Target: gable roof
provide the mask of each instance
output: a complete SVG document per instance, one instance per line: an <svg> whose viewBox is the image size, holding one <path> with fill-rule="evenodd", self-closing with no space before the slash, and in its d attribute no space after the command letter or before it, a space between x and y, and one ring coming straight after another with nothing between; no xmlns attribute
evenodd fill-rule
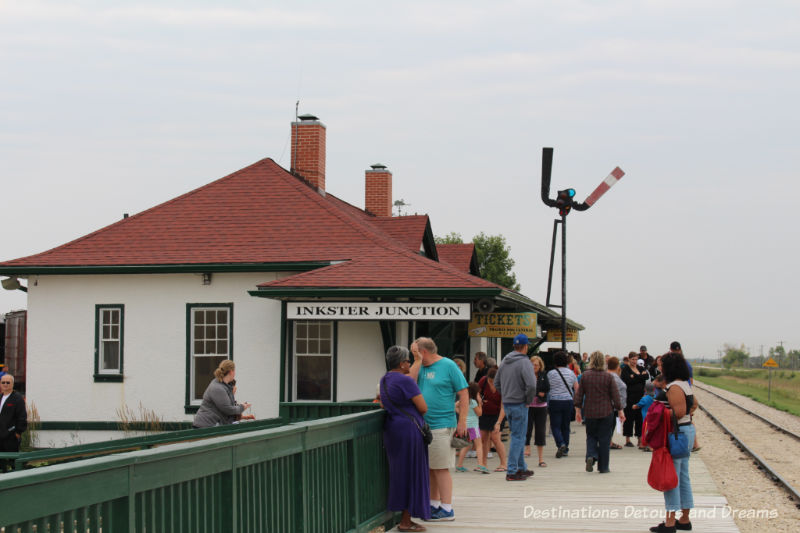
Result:
<svg viewBox="0 0 800 533"><path fill-rule="evenodd" d="M476 256L474 243L466 243L462 244L436 244L439 260L443 262L447 263L464 272L479 276L479 269Z"/></svg>
<svg viewBox="0 0 800 533"><path fill-rule="evenodd" d="M0 263L0 275L239 271L243 272L272 271L299 272L259 286L250 295L275 298L312 294L316 296L380 296L478 298L491 296L506 305L537 311L543 319L554 320L557 313L521 295L472 274L465 267L467 245L462 249L443 247L449 260L439 261L428 216L376 217L332 195L318 192L305 181L267 158L190 192L45 252Z"/></svg>
<svg viewBox="0 0 800 533"><path fill-rule="evenodd" d="M293 276L278 281L279 286L410 287L491 288L499 292L502 287L419 255L420 244L429 225L427 216L400 217L396 222L389 217L374 217L332 195L319 193L301 179L283 169L270 159L264 159L234 173L176 198L60 246L38 254L0 263L0 273L54 272L64 268L93 268L113 272L117 269L144 266L176 267L242 265L256 271L258 265L277 265L286 270L304 270L335 264L301 277ZM291 268L291 263L309 265L305 268Z"/></svg>

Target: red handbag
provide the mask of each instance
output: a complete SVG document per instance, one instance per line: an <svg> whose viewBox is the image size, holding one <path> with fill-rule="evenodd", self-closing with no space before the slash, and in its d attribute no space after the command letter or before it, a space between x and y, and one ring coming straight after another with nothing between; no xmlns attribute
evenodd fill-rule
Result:
<svg viewBox="0 0 800 533"><path fill-rule="evenodd" d="M653 450L652 456L647 478L648 484L656 490L663 492L673 489L678 486L678 479L672 457L669 452L669 448L666 444L666 440L671 420L667 414L661 424L665 424L664 441L663 445Z"/></svg>

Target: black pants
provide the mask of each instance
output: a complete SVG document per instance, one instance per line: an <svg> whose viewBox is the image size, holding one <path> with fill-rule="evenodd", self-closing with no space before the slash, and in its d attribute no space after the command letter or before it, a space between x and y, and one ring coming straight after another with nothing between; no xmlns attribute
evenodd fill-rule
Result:
<svg viewBox="0 0 800 533"><path fill-rule="evenodd" d="M15 437L17 436L13 433L0 441L0 451L5 452L19 452L20 444L20 440ZM12 469L15 461L11 459L0 459L0 473L5 472L9 469Z"/></svg>
<svg viewBox="0 0 800 533"><path fill-rule="evenodd" d="M527 428L525 445L530 445L532 433L534 436L534 444L537 446L544 446L546 443L546 433L547 407L529 407Z"/></svg>
<svg viewBox="0 0 800 533"><path fill-rule="evenodd" d="M641 409L633 409L632 406L636 404L633 403L626 406L624 410L625 418L623 425L623 435L626 437L630 437L634 435L640 438L642 434L643 419L642 418Z"/></svg>
<svg viewBox="0 0 800 533"><path fill-rule="evenodd" d="M586 458L594 457L598 462L598 469L601 473L609 471L609 449L616 422L616 418L613 413L603 418L589 418L585 419L586 443Z"/></svg>

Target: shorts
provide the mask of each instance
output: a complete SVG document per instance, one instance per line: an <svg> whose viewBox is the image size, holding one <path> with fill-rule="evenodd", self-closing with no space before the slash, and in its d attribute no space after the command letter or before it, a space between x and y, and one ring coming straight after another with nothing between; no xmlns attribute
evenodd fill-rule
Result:
<svg viewBox="0 0 800 533"><path fill-rule="evenodd" d="M479 418L479 430L485 431L492 432L497 421L499 417L499 413L495 415L481 415ZM505 425L506 419L505 416L501 425L501 430Z"/></svg>
<svg viewBox="0 0 800 533"><path fill-rule="evenodd" d="M467 433L468 439L469 441L473 441L480 438L480 433L479 428L475 427L472 427L467 429Z"/></svg>
<svg viewBox="0 0 800 533"><path fill-rule="evenodd" d="M432 430L433 440L428 447L428 456L429 468L433 470L440 469L449 469L455 467L455 456L453 448L451 446L451 438L456 428L441 428Z"/></svg>

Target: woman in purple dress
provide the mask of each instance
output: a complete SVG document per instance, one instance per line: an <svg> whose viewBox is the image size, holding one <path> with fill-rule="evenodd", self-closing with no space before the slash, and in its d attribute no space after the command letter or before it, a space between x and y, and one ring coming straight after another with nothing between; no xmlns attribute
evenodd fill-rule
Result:
<svg viewBox="0 0 800 533"><path fill-rule="evenodd" d="M423 526L411 521L412 516L428 520L430 516L428 450L423 440L421 429L424 423L423 415L427 410L427 406L415 381L407 375L410 367L409 351L405 347L393 346L386 352L386 359L389 370L380 380L380 394L381 404L387 413L384 429L384 444L387 454L389 466L389 489L386 508L391 511L402 511L402 518L398 527L398 531L413 532L426 531Z"/></svg>

